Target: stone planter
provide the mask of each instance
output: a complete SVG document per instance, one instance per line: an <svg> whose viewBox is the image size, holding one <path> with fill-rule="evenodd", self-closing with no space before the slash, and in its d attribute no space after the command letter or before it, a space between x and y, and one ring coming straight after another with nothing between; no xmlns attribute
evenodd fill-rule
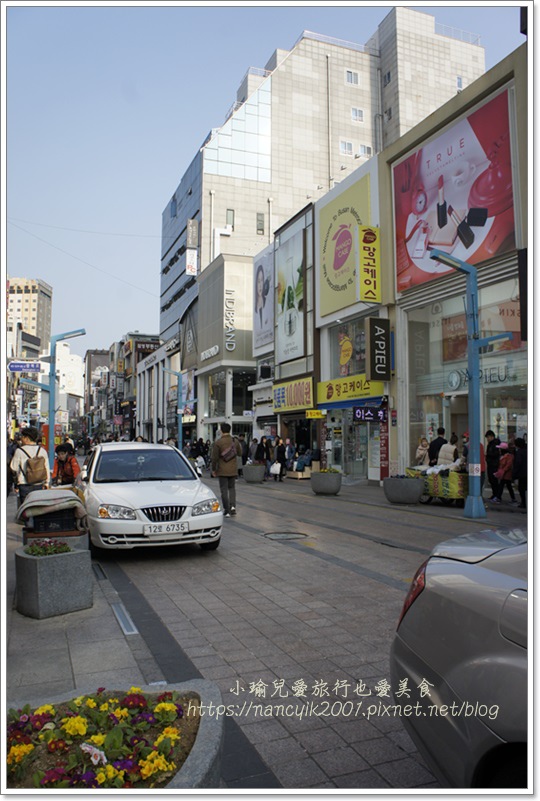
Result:
<svg viewBox="0 0 540 801"><path fill-rule="evenodd" d="M32 618L42 619L92 607L93 603L93 577L91 565L91 556L89 550L76 550L66 553L47 556L32 556L25 553L24 548L15 550L16 592L16 608L19 613Z"/></svg>
<svg viewBox="0 0 540 801"><path fill-rule="evenodd" d="M341 489L342 479L342 475L340 472L336 473L328 472L312 472L310 478L311 488L315 495L337 495Z"/></svg>
<svg viewBox="0 0 540 801"><path fill-rule="evenodd" d="M251 483L263 483L265 476L266 466L262 464L245 464L242 469L244 478L246 482Z"/></svg>
<svg viewBox="0 0 540 801"><path fill-rule="evenodd" d="M207 713L201 716L197 735L192 749L183 765L166 786L166 790L185 790L195 788L220 788L222 747L224 730L224 714L217 715L215 711L211 716ZM142 694L153 694L168 691L176 691L182 695L192 692L198 696L202 706L208 710L210 704L213 710L224 709L221 692L215 683L200 679L194 679L181 683L158 686L153 685L141 686ZM28 703L33 709L46 704L58 705L68 701L77 696L94 694L95 688L78 689L52 696L7 700L7 708L21 709ZM115 687L119 692L123 689Z"/></svg>
<svg viewBox="0 0 540 801"><path fill-rule="evenodd" d="M424 491L424 478L406 478L390 477L383 479L383 488L385 496L389 502L399 504L417 504Z"/></svg>

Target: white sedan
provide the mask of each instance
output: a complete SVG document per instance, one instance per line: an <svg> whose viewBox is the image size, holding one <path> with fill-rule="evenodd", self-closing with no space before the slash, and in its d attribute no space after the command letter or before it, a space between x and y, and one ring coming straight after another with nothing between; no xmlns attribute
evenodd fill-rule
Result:
<svg viewBox="0 0 540 801"><path fill-rule="evenodd" d="M79 493L83 495L88 517L88 526L92 545L97 548L131 549L135 547L190 544L199 544L203 550L214 550L219 546L223 521L223 511L220 503L214 494L201 480L194 466L173 446L144 443L102 443L95 448L82 469L78 482Z"/></svg>

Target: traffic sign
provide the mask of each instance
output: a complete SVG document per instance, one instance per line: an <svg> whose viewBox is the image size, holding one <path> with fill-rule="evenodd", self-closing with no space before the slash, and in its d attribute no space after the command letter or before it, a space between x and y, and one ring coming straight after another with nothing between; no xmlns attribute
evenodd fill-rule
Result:
<svg viewBox="0 0 540 801"><path fill-rule="evenodd" d="M41 366L40 362L35 362L13 361L8 364L8 370L11 372L21 372L36 373L41 372Z"/></svg>

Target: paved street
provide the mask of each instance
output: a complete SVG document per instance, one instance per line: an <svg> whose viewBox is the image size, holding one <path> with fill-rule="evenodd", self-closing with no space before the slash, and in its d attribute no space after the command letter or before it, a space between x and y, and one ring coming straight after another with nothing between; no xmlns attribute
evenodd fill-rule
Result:
<svg viewBox="0 0 540 801"><path fill-rule="evenodd" d="M394 703L387 693L389 648L410 578L436 542L485 528L524 528L527 516L507 506L489 509L486 521L464 520L462 510L434 503L429 506L391 506L379 486L345 485L338 497L313 496L308 480L250 485L238 481L238 516L225 521L222 543L216 552L203 552L196 546L104 554L94 561L94 608L42 621L27 619L11 609L14 590L13 553L21 540L20 528L14 524L15 498L8 498L8 588L7 699L35 696L45 691L182 680L201 676L217 683L232 714L227 718L222 787L382 789L387 788L434 788L438 786L396 717L384 713L384 704ZM217 481L205 479L218 493Z"/></svg>

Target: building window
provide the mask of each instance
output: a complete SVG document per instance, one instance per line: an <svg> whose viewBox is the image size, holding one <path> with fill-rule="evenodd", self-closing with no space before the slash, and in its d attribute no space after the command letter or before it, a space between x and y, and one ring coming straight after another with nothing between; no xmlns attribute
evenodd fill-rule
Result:
<svg viewBox="0 0 540 801"><path fill-rule="evenodd" d="M231 226L232 230L234 230L234 223L235 213L233 209L227 209L226 212L226 224L227 226Z"/></svg>
<svg viewBox="0 0 540 801"><path fill-rule="evenodd" d="M458 91L461 91L463 88L463 81L462 76L457 76L456 79L456 86Z"/></svg>
<svg viewBox="0 0 540 801"><path fill-rule="evenodd" d="M372 148L369 146L364 145L360 145L359 150L359 155L364 156L371 156L372 154Z"/></svg>
<svg viewBox="0 0 540 801"><path fill-rule="evenodd" d="M172 218L176 217L177 213L177 204L176 197L174 196L171 201L170 208L170 217Z"/></svg>
<svg viewBox="0 0 540 801"><path fill-rule="evenodd" d="M350 85L358 85L359 81L359 77L358 72L353 71L349 70L346 70L346 83Z"/></svg>
<svg viewBox="0 0 540 801"><path fill-rule="evenodd" d="M257 234L260 235L264 235L264 213L257 213L256 217L257 225Z"/></svg>
<svg viewBox="0 0 540 801"><path fill-rule="evenodd" d="M390 83L391 79L391 73L389 70L383 77L383 86L385 87Z"/></svg>
<svg viewBox="0 0 540 801"><path fill-rule="evenodd" d="M352 107L351 110L351 117L353 122L357 122L362 123L364 120L364 113L363 109Z"/></svg>
<svg viewBox="0 0 540 801"><path fill-rule="evenodd" d="M353 143L350 141L340 140L340 151L341 155L353 156Z"/></svg>

